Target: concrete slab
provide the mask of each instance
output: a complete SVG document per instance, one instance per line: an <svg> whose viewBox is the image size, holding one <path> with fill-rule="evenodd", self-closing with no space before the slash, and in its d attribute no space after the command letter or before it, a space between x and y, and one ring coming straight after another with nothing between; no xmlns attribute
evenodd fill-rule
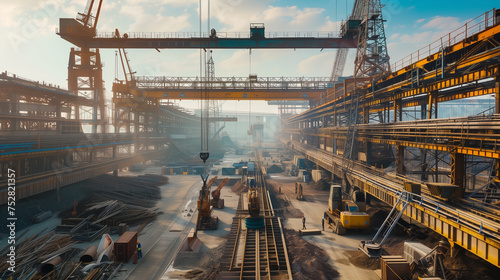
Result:
<svg viewBox="0 0 500 280"><path fill-rule="evenodd" d="M300 229L302 230L299 230L299 234L303 236L308 235L321 235L322 233L320 229L316 229L304 230Z"/></svg>

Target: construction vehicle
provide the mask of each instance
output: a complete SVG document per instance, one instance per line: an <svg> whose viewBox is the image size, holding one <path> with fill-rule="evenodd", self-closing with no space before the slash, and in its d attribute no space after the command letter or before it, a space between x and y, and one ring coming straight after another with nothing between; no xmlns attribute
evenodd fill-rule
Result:
<svg viewBox="0 0 500 280"><path fill-rule="evenodd" d="M296 182L295 185L295 189L296 199L299 200L303 200L303 187L300 183Z"/></svg>
<svg viewBox="0 0 500 280"><path fill-rule="evenodd" d="M342 200L342 187L338 185L331 185L330 193L328 202L329 210L324 213L325 221L334 232L340 235L346 234L347 230L356 229L360 229L365 230L369 228L370 222L370 218L368 214L364 212L359 212L357 204L350 200Z"/></svg>
<svg viewBox="0 0 500 280"><path fill-rule="evenodd" d="M224 207L224 199L220 199L220 192L223 186L227 183L228 179L229 178L225 178L213 192L212 190L212 196L211 205L214 207L218 209L223 209Z"/></svg>
<svg viewBox="0 0 500 280"><path fill-rule="evenodd" d="M197 204L198 213L197 226L197 230L213 230L217 229L218 221L218 217L212 216L213 207L212 206L210 196L210 188L213 183L217 178L217 176L213 177L207 184L208 175L202 176L203 186L200 191L199 198Z"/></svg>
<svg viewBox="0 0 500 280"><path fill-rule="evenodd" d="M250 187L248 193L248 208L250 216L254 217L259 216L260 212L260 207L259 203L258 196L257 188L253 187Z"/></svg>

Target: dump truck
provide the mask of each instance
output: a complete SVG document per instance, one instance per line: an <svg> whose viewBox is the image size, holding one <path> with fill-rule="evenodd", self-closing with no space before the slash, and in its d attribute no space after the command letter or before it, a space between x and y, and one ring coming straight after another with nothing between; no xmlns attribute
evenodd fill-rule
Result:
<svg viewBox="0 0 500 280"><path fill-rule="evenodd" d="M325 222L332 228L334 232L340 235L346 234L347 230L358 229L364 230L369 228L370 222L370 218L368 214L364 212L360 212L357 205L351 200L342 200L342 187L338 185L331 185L328 204L329 206L329 210L324 212Z"/></svg>

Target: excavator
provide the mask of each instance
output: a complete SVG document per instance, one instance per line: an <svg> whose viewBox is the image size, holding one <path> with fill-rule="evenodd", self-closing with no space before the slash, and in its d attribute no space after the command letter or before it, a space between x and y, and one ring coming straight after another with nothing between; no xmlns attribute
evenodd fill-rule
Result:
<svg viewBox="0 0 500 280"><path fill-rule="evenodd" d="M200 191L199 198L197 204L198 213L197 226L197 230L213 230L217 229L218 221L218 217L211 216L213 208L211 204L210 193L210 188L211 186L217 178L217 176L213 177L207 184L208 175L202 176L203 186Z"/></svg>
<svg viewBox="0 0 500 280"><path fill-rule="evenodd" d="M364 212L360 212L357 204L350 200L342 200L342 187L338 185L331 185L329 200L329 210L324 212L324 218L329 227L333 229L334 233L341 235L346 234L347 230L356 229L368 229L369 227L370 218L368 214Z"/></svg>
<svg viewBox="0 0 500 280"><path fill-rule="evenodd" d="M220 209L224 209L224 200L220 198L220 192L222 188L227 182L228 178L223 179L219 186L214 191L210 192L210 191L211 187L218 177L217 176L213 177L207 182L208 176L206 177L202 176L203 184L202 190L200 192L198 203L198 212L197 229L204 230L217 229L218 217L212 215L213 207ZM209 197L211 192L212 199Z"/></svg>
<svg viewBox="0 0 500 280"><path fill-rule="evenodd" d="M227 183L228 179L229 178L225 178L213 192L212 190L212 196L211 205L219 209L223 209L224 207L224 199L220 199L220 192L223 186Z"/></svg>

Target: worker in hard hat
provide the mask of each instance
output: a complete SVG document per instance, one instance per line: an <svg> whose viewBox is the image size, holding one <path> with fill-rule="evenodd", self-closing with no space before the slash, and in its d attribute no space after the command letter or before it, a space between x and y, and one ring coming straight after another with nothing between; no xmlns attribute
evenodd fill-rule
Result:
<svg viewBox="0 0 500 280"><path fill-rule="evenodd" d="M304 215L302 215L302 217L303 229L302 227L303 230L306 229L305 223L306 221L306 219Z"/></svg>
<svg viewBox="0 0 500 280"><path fill-rule="evenodd" d="M137 242L137 251L138 259L141 259L142 257L141 243L138 241Z"/></svg>

